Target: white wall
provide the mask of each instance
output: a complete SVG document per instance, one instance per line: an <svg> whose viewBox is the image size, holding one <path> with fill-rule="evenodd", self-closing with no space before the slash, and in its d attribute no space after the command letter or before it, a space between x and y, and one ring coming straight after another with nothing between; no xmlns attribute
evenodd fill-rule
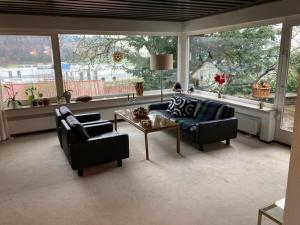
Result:
<svg viewBox="0 0 300 225"><path fill-rule="evenodd" d="M256 21L261 21L266 20L267 23L271 19L278 18L278 19L295 15L300 14L300 0L282 0L278 1L242 9L214 16L192 20L183 23L183 28L184 32L187 32L203 30L212 30L218 27L233 27L237 25L243 24L252 23Z"/></svg>
<svg viewBox="0 0 300 225"><path fill-rule="evenodd" d="M143 32L147 33L156 32L161 32L165 33L172 32L182 32L182 23L178 22L148 21L126 20L111 19L91 18L66 17L52 16L38 16L22 15L4 14L0 14L0 30L23 31L34 31L36 30L40 32L43 31L49 32L50 31L69 31L71 30L75 32L89 31L92 32L117 32L119 33L126 32L126 34L131 33L139 33Z"/></svg>
<svg viewBox="0 0 300 225"><path fill-rule="evenodd" d="M300 225L300 213L299 215L300 209L300 137L300 116L295 116L294 128L292 147L290 161L288 180L287 192L286 197L286 205L284 219L284 225ZM299 115L300 113L300 98L298 97L296 105L296 110L295 115ZM300 87L298 90L298 96L300 96Z"/></svg>
<svg viewBox="0 0 300 225"><path fill-rule="evenodd" d="M300 0L283 0L275 2L261 5L236 11L200 19L198 19L182 23L170 22L155 22L145 21L123 20L102 19L88 18L60 17L36 16L0 14L0 31L28 31L69 31L71 30L75 32L85 31L98 32L139 33L143 32L148 33L162 32L165 33L187 32L209 31L221 27L225 28L234 27L238 24L250 24L256 21L263 21L268 22L268 20L276 18L280 20L300 14ZM292 150L287 195L287 201L285 215L285 225L299 225L300 217L300 152L300 140L298 137L300 134L300 119L296 116L294 140ZM298 100L296 115L300 114L300 98ZM182 67L183 72L186 69Z"/></svg>

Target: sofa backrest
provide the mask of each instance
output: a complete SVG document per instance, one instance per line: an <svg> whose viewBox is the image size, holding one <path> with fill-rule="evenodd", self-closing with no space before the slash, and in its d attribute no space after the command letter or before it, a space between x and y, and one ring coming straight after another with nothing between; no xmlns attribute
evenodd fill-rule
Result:
<svg viewBox="0 0 300 225"><path fill-rule="evenodd" d="M217 101L209 100L203 100L197 99L190 97L187 98L194 100L197 100L197 105L194 114L194 119L201 121L205 121L214 120L224 119L234 117L235 112L233 107L227 105Z"/></svg>
<svg viewBox="0 0 300 225"><path fill-rule="evenodd" d="M73 114L68 107L64 106L59 107L61 108L57 108L55 109L56 123L57 128L61 126L61 121L62 119L66 119L68 117L66 116L72 115L73 115Z"/></svg>
<svg viewBox="0 0 300 225"><path fill-rule="evenodd" d="M70 127L71 131L69 138L70 139L70 143L73 143L85 141L89 139L90 137L83 125L72 115L69 115L65 120L68 126Z"/></svg>
<svg viewBox="0 0 300 225"><path fill-rule="evenodd" d="M59 111L63 119L66 119L69 115L73 115L73 114L69 108L65 106L61 106L59 109Z"/></svg>
<svg viewBox="0 0 300 225"><path fill-rule="evenodd" d="M198 121L207 121L214 120L219 108L224 104L214 101L203 101L201 105L201 106L196 114L195 119Z"/></svg>
<svg viewBox="0 0 300 225"><path fill-rule="evenodd" d="M227 105L223 104L222 104L217 111L214 119L216 120L229 118L234 117L234 108L231 107Z"/></svg>

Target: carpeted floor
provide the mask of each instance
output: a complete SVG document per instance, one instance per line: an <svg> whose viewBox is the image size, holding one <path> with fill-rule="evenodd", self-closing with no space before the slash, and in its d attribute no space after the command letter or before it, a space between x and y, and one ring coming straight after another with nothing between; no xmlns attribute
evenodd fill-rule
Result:
<svg viewBox="0 0 300 225"><path fill-rule="evenodd" d="M206 146L207 152L201 152L190 142L183 140L181 144L182 155L176 154L175 134L162 132L154 133L149 135L150 161L145 160L144 138L142 133L124 122L119 124L119 130L129 133L130 137L130 158L123 161L123 168L117 168L115 162L85 170L86 177L78 177L77 172L71 170L63 152L59 147L56 133L52 132L21 136L0 145L0 225L7 225L118 225L252 225L256 224L258 208L266 205L280 198L285 195L289 158L289 148L276 144L266 144L246 135L240 134L229 147L222 143L218 143ZM272 224L265 220L263 224Z"/></svg>

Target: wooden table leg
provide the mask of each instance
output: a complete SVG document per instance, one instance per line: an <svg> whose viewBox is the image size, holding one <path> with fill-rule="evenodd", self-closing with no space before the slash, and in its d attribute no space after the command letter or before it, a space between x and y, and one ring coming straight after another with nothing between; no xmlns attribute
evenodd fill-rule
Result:
<svg viewBox="0 0 300 225"><path fill-rule="evenodd" d="M145 137L145 142L146 156L146 160L149 160L148 144L148 137L146 132L144 133Z"/></svg>
<svg viewBox="0 0 300 225"><path fill-rule="evenodd" d="M117 114L115 112L114 117L114 121L115 127L115 131L117 131Z"/></svg>
<svg viewBox="0 0 300 225"><path fill-rule="evenodd" d="M177 130L177 153L180 153L180 128L178 125Z"/></svg>

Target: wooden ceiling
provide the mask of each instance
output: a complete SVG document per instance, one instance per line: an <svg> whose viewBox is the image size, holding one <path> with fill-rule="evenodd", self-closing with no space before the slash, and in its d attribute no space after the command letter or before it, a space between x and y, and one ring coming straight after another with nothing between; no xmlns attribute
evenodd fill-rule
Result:
<svg viewBox="0 0 300 225"><path fill-rule="evenodd" d="M177 21L180 22L222 13L242 8L277 0L161 0L163 1L157 0L0 0L0 13L28 14L33 15L47 15L66 16L87 17L110 18L126 19L147 20Z"/></svg>

